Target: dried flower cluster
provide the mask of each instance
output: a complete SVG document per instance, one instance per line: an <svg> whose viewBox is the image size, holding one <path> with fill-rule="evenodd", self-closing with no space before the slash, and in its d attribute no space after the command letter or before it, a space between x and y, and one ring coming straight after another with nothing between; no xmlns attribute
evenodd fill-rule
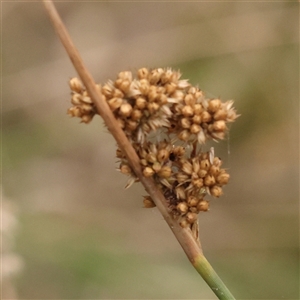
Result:
<svg viewBox="0 0 300 300"><path fill-rule="evenodd" d="M92 119L96 113L96 109L84 86L78 78L72 78L69 82L69 83L72 93L71 103L74 105L72 107L68 109L68 114L72 116L73 117L79 117L83 123L89 123Z"/></svg>
<svg viewBox="0 0 300 300"><path fill-rule="evenodd" d="M222 162L218 157L214 157L213 148L209 151L204 153L197 150L197 144L203 144L209 139L219 140L224 138L227 130L227 123L235 121L238 116L233 106L233 101L223 102L219 99L208 99L199 88L191 86L186 79L182 81L180 72L161 68L150 70L146 68L138 69L136 79L130 71L120 72L115 81L109 81L103 86L98 86L114 115L139 156L144 176L153 177L162 191L174 216L178 217L182 226L190 226L195 223L199 212L208 210L209 202L203 198L208 194L218 198L222 193L222 186L228 183L229 175L221 166ZM96 113L96 109L83 85L76 77L69 81L72 92L72 106L67 112L72 116L80 117L82 122L89 123ZM122 173L130 176L127 187L138 181L127 159L118 147L117 156L121 162L119 168ZM144 207L153 207L155 202L147 195L144 199ZM163 141L154 140L150 137L153 132L158 136L166 136Z"/></svg>
<svg viewBox="0 0 300 300"><path fill-rule="evenodd" d="M157 143L146 142L142 148L139 144L133 144L140 158L140 162L143 168L143 173L145 177L153 177L164 194L170 209L174 216L180 217L181 225L186 226L194 223L197 218L197 214L201 211L207 211L209 207L209 202L203 198L207 195L211 195L219 198L222 194L222 187L228 183L230 177L226 170L221 168L222 162L219 157L214 157L214 152L213 148L207 152L201 152L194 155L183 146L176 146L165 140ZM121 161L119 168L122 173L130 176L127 186L128 187L138 180L122 152L118 147L116 155ZM148 196L144 196L144 207L155 207L154 201Z"/></svg>

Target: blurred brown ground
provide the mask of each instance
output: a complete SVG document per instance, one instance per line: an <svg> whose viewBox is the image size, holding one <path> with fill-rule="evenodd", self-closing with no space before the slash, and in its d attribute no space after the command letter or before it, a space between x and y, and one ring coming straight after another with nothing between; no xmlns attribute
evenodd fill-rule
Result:
<svg viewBox="0 0 300 300"><path fill-rule="evenodd" d="M108 2L57 2L56 6L84 60L97 82L105 82L122 70L136 70L141 67L171 67L181 69L183 76L211 95L220 96L224 100L233 99L241 116L232 126L228 139L214 145L217 155L222 158L231 175L231 181L222 198L211 200L211 211L200 215L200 234L206 256L237 299L299 299L299 3L293 2ZM41 2L2 2L2 56L3 194L19 208L18 218L19 224L14 249L23 259L23 270L11 279L18 299L215 299L214 295L193 269L162 218L156 210L142 209L143 187L136 185L125 191L126 178L115 170L115 143L98 117L88 126L65 115L70 101L68 79L76 74L50 23ZM8 290L3 299L12 298Z"/></svg>

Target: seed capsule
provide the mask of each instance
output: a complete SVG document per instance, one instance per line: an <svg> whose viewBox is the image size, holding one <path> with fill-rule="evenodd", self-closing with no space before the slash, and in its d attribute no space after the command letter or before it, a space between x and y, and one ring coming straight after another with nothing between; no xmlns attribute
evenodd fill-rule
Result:
<svg viewBox="0 0 300 300"><path fill-rule="evenodd" d="M219 175L220 171L220 168L218 166L212 165L209 170L209 173L215 177Z"/></svg>
<svg viewBox="0 0 300 300"><path fill-rule="evenodd" d="M111 85L113 84L108 84L110 83L106 84L102 87L102 91L103 95L105 95L107 97L111 97L113 93L115 88Z"/></svg>
<svg viewBox="0 0 300 300"><path fill-rule="evenodd" d="M130 130L128 131L133 131L137 128L138 124L137 122L132 120L128 120L126 123L126 129Z"/></svg>
<svg viewBox="0 0 300 300"><path fill-rule="evenodd" d="M146 177L150 177L154 175L155 172L154 171L151 167L146 167L143 171L143 175Z"/></svg>
<svg viewBox="0 0 300 300"><path fill-rule="evenodd" d="M203 109L202 105L199 103L198 103L194 105L194 114L200 116L201 112L202 114Z"/></svg>
<svg viewBox="0 0 300 300"><path fill-rule="evenodd" d="M86 114L81 117L81 121L82 123L86 123L86 124L90 123L93 118L93 115L87 114Z"/></svg>
<svg viewBox="0 0 300 300"><path fill-rule="evenodd" d="M161 149L160 151L159 149L157 156L157 160L160 162L164 162L164 161L168 160L169 156L169 151L166 149Z"/></svg>
<svg viewBox="0 0 300 300"><path fill-rule="evenodd" d="M211 175L207 175L204 179L204 184L207 186L211 186L215 184L215 178Z"/></svg>
<svg viewBox="0 0 300 300"><path fill-rule="evenodd" d="M218 167L220 167L222 164L222 160L218 157L214 157L213 164L214 165Z"/></svg>
<svg viewBox="0 0 300 300"><path fill-rule="evenodd" d="M123 103L120 108L120 115L124 117L129 117L131 114L132 110L132 106L128 103Z"/></svg>
<svg viewBox="0 0 300 300"><path fill-rule="evenodd" d="M72 106L74 107L69 108L67 112L67 114L71 116L72 117L80 117L82 116L82 112L80 108L81 107L76 106Z"/></svg>
<svg viewBox="0 0 300 300"><path fill-rule="evenodd" d="M187 118L183 118L183 120L182 118L180 122L182 127L183 128L187 129L191 127L191 123L189 119Z"/></svg>
<svg viewBox="0 0 300 300"><path fill-rule="evenodd" d="M150 196L145 196L143 200L144 207L147 208L152 208L156 206L156 205Z"/></svg>
<svg viewBox="0 0 300 300"><path fill-rule="evenodd" d="M194 104L195 99L194 99L193 95L189 94L187 94L184 99L185 104L190 106Z"/></svg>
<svg viewBox="0 0 300 300"><path fill-rule="evenodd" d="M191 106L187 105L183 107L182 110L182 114L186 117L188 117L193 116L194 112L193 108Z"/></svg>
<svg viewBox="0 0 300 300"><path fill-rule="evenodd" d="M195 114L192 119L193 123L196 124L200 124L202 120L201 121L201 117L202 116L198 115Z"/></svg>
<svg viewBox="0 0 300 300"><path fill-rule="evenodd" d="M217 181L220 185L224 185L228 183L230 176L228 173L222 173L217 177Z"/></svg>
<svg viewBox="0 0 300 300"><path fill-rule="evenodd" d="M129 175L133 172L132 171L129 165L123 164L120 166L120 170L122 174Z"/></svg>
<svg viewBox="0 0 300 300"><path fill-rule="evenodd" d="M185 148L181 146L176 146L175 148L174 146L172 153L176 156L180 157L184 155L185 151Z"/></svg>
<svg viewBox="0 0 300 300"><path fill-rule="evenodd" d="M81 103L81 95L76 93L76 94L73 95L71 99L71 103L74 105L80 105Z"/></svg>
<svg viewBox="0 0 300 300"><path fill-rule="evenodd" d="M209 159L205 159L200 162L200 166L202 170L208 170L210 166L210 164L208 160Z"/></svg>
<svg viewBox="0 0 300 300"><path fill-rule="evenodd" d="M189 131L185 129L186 130L182 130L179 134L178 137L180 140L187 141L189 139L190 135Z"/></svg>
<svg viewBox="0 0 300 300"><path fill-rule="evenodd" d="M214 120L226 120L227 116L227 111L223 109L218 109L220 110L216 111L213 117L214 117Z"/></svg>
<svg viewBox="0 0 300 300"><path fill-rule="evenodd" d="M166 95L162 93L163 94L159 94L159 96L157 98L158 103L161 105L167 104L168 102L167 96Z"/></svg>
<svg viewBox="0 0 300 300"><path fill-rule="evenodd" d="M144 79L148 77L149 72L147 68L142 68L138 70L137 75L138 73L138 78L140 79Z"/></svg>
<svg viewBox="0 0 300 300"><path fill-rule="evenodd" d="M69 83L71 90L77 92L77 93L81 93L83 89L83 85L79 79L75 77L71 79L70 79Z"/></svg>
<svg viewBox="0 0 300 300"><path fill-rule="evenodd" d="M224 120L218 120L220 121L215 121L213 124L213 129L217 131L223 131L227 129L226 126L226 124Z"/></svg>
<svg viewBox="0 0 300 300"><path fill-rule="evenodd" d="M208 106L208 110L213 113L217 111L221 106L221 102L220 99L214 99L210 101L209 100Z"/></svg>
<svg viewBox="0 0 300 300"><path fill-rule="evenodd" d="M121 98L121 100L124 96L124 94L121 90L117 89L114 89L113 94L112 92L112 97L115 98Z"/></svg>
<svg viewBox="0 0 300 300"><path fill-rule="evenodd" d="M156 112L159 108L159 104L158 104L155 102L150 102L152 103L148 103L147 107L148 111L152 114Z"/></svg>
<svg viewBox="0 0 300 300"><path fill-rule="evenodd" d="M159 172L158 173L159 176L163 178L169 178L171 176L172 172L171 168L168 166L163 166Z"/></svg>
<svg viewBox="0 0 300 300"><path fill-rule="evenodd" d="M149 102L154 102L158 96L158 94L155 86L150 86L149 89L148 94L148 98Z"/></svg>
<svg viewBox="0 0 300 300"><path fill-rule="evenodd" d="M195 134L199 132L200 132L201 128L199 125L195 124L193 124L190 128L191 133Z"/></svg>
<svg viewBox="0 0 300 300"><path fill-rule="evenodd" d="M195 213L189 212L188 214L187 212L186 218L187 222L191 224L193 224L197 219L197 214Z"/></svg>
<svg viewBox="0 0 300 300"><path fill-rule="evenodd" d="M179 224L181 224L179 225L183 228L185 228L189 226L189 224L186 219L182 219Z"/></svg>
<svg viewBox="0 0 300 300"><path fill-rule="evenodd" d="M198 175L200 178L204 178L206 176L207 172L206 170L200 169L198 173Z"/></svg>
<svg viewBox="0 0 300 300"><path fill-rule="evenodd" d="M137 97L136 103L136 107L141 110L143 110L146 106L146 100L144 98L140 97L138 99Z"/></svg>
<svg viewBox="0 0 300 300"><path fill-rule="evenodd" d="M152 168L157 174L161 169L162 168L160 163L159 162L155 162L152 166Z"/></svg>
<svg viewBox="0 0 300 300"><path fill-rule="evenodd" d="M141 79L139 83L139 88L140 92L144 95L147 95L148 94L150 85L148 80L146 79Z"/></svg>
<svg viewBox="0 0 300 300"><path fill-rule="evenodd" d="M193 185L197 188L199 189L199 188L203 187L203 179L201 178L196 179L192 180Z"/></svg>
<svg viewBox="0 0 300 300"><path fill-rule="evenodd" d="M214 187L210 188L210 192L212 196L216 197L220 197L222 194L222 188L218 186L214 185L216 186L212 186Z"/></svg>
<svg viewBox="0 0 300 300"><path fill-rule="evenodd" d="M181 202L179 203L178 203L176 207L178 211L182 214L186 214L188 212L189 208L186 202Z"/></svg>
<svg viewBox="0 0 300 300"><path fill-rule="evenodd" d="M121 98L113 98L109 100L108 101L109 107L110 107L112 111L114 111L120 107L122 105L123 101Z"/></svg>
<svg viewBox="0 0 300 300"><path fill-rule="evenodd" d="M126 94L127 92L128 94L131 84L132 83L128 80L124 80L124 82L123 80L119 86L119 89Z"/></svg>
<svg viewBox="0 0 300 300"><path fill-rule="evenodd" d="M137 121L141 119L142 115L142 114L141 110L137 109L135 109L132 111L131 118L132 120Z"/></svg>
<svg viewBox="0 0 300 300"><path fill-rule="evenodd" d="M190 212L195 213L196 213L197 215L198 211L196 207L190 207L189 210Z"/></svg>
<svg viewBox="0 0 300 300"><path fill-rule="evenodd" d="M199 201L199 199L194 196L189 196L187 200L188 205L191 206L197 206L197 205Z"/></svg>
<svg viewBox="0 0 300 300"><path fill-rule="evenodd" d="M82 98L82 102L86 104L92 104L93 103L92 99L88 96L83 96Z"/></svg>
<svg viewBox="0 0 300 300"><path fill-rule="evenodd" d="M207 131L210 133L211 133L214 131L214 127L213 124L209 124L207 127Z"/></svg>
<svg viewBox="0 0 300 300"><path fill-rule="evenodd" d="M148 166L148 163L146 159L140 159L140 164L143 166Z"/></svg>
<svg viewBox="0 0 300 300"><path fill-rule="evenodd" d="M209 202L206 200L201 200L198 204L197 206L197 210L200 211L208 211L209 209Z"/></svg>
<svg viewBox="0 0 300 300"><path fill-rule="evenodd" d="M176 89L176 84L174 83L170 83L165 86L166 90L166 94L169 95L170 95L174 93Z"/></svg>
<svg viewBox="0 0 300 300"><path fill-rule="evenodd" d="M118 78L123 80L127 80L131 82L132 80L132 73L129 71L121 71L120 73L119 71Z"/></svg>
<svg viewBox="0 0 300 300"><path fill-rule="evenodd" d="M155 69L152 71L151 72L149 76L149 80L151 84L155 84L159 81L161 77L164 72L165 71L161 68L157 68L159 69Z"/></svg>
<svg viewBox="0 0 300 300"><path fill-rule="evenodd" d="M201 116L202 120L202 122L207 123L211 121L212 117L207 111L203 111Z"/></svg>

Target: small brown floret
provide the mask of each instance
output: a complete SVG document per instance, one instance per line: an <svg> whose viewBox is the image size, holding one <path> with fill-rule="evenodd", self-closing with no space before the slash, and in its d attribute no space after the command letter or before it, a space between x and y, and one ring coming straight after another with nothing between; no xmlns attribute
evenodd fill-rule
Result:
<svg viewBox="0 0 300 300"><path fill-rule="evenodd" d="M198 204L197 206L197 210L200 211L208 211L209 209L209 202L206 200L201 200Z"/></svg>
<svg viewBox="0 0 300 300"><path fill-rule="evenodd" d="M156 205L150 196L144 196L143 203L145 208L152 208L156 206Z"/></svg>

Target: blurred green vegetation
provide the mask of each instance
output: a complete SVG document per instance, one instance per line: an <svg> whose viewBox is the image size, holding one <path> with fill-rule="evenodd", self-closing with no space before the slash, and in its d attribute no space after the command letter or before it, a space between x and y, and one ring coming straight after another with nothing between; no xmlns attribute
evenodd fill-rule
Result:
<svg viewBox="0 0 300 300"><path fill-rule="evenodd" d="M241 116L232 126L228 139L218 144L211 143L231 174L231 181L222 198L212 200L210 212L200 215L200 235L207 258L237 299L299 299L299 25L298 3L245 3L241 2L153 3L116 3L107 1L99 3L77 2L56 4L74 40L98 83L115 77L118 71L129 69L133 71L140 67L172 67L180 69L183 75L210 95L233 100ZM18 217L19 225L14 250L23 258L24 266L16 277L11 278L18 299L215 299L213 294L189 263L177 242L157 211L142 209L143 188L137 185L124 191L126 178L115 171L115 142L98 118L86 126L65 115L69 104L68 80L75 72L55 34L40 3L7 2L2 4L3 24L3 107L2 118L3 196L19 207ZM14 298L8 294L3 299Z"/></svg>

